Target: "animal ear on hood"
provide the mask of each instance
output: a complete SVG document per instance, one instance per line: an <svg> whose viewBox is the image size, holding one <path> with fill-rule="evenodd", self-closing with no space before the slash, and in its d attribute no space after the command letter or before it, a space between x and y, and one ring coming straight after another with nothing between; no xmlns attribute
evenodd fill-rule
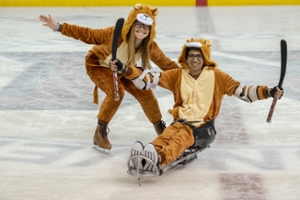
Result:
<svg viewBox="0 0 300 200"><path fill-rule="evenodd" d="M157 16L158 12L158 9L156 8L151 11L153 15L153 16Z"/></svg>
<svg viewBox="0 0 300 200"><path fill-rule="evenodd" d="M136 4L134 7L134 9L138 10L142 8L142 5L140 4Z"/></svg>
<svg viewBox="0 0 300 200"><path fill-rule="evenodd" d="M210 40L205 40L205 44L209 46L212 46L212 41Z"/></svg>

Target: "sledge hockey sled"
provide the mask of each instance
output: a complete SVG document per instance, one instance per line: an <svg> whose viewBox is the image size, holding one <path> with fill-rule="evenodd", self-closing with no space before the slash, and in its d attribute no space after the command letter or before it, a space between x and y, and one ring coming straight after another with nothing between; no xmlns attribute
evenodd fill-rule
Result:
<svg viewBox="0 0 300 200"><path fill-rule="evenodd" d="M184 165L189 163L195 159L197 158L197 154L201 152L210 147L210 145L207 146L199 148L191 148L187 149L180 155L178 159L170 163L169 165L163 166L155 164L152 160L142 155L134 155L129 158L127 162L128 169L127 172L130 175L139 177L138 178L138 183L140 186L142 185L143 177L149 177L160 176L168 170L180 164ZM151 172L149 171L145 171L143 168L142 160L144 159L146 161L150 162L154 167ZM133 167L131 163L134 163L133 159L137 159L137 166Z"/></svg>

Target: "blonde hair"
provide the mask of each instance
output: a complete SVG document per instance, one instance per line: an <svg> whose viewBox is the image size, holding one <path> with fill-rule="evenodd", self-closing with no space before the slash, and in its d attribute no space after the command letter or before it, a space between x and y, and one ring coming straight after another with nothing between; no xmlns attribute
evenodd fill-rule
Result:
<svg viewBox="0 0 300 200"><path fill-rule="evenodd" d="M150 31L147 37L143 39L141 43L137 49L135 49L135 35L134 24L133 24L130 29L126 37L126 41L128 45L128 59L126 63L128 65L136 65L136 62L135 57L136 53L140 53L141 57L141 67L145 69L152 69L152 67L149 60L150 60L149 46L150 44Z"/></svg>

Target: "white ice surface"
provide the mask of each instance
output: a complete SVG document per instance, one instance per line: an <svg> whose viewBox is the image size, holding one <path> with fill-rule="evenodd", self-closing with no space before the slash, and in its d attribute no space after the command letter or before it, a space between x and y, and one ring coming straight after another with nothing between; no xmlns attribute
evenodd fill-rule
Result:
<svg viewBox="0 0 300 200"><path fill-rule="evenodd" d="M155 133L136 100L127 94L120 108L110 124L109 138L113 146L109 156L92 149L92 139L96 124L96 115L99 107L92 104L93 84L85 73L84 58L91 46L53 32L48 28L42 26L38 18L40 14L50 14L59 21L95 28L112 26L119 17L126 17L132 7L113 7L52 8L46 7L28 8L0 8L0 161L0 200L48 200L133 199L156 199L255 200L298 200L300 195L300 137L299 132L300 108L299 69L300 61L300 6L252 7L160 7L157 19L157 41L163 51L171 58L176 60L186 39L192 37L201 37L213 40L212 59L218 63L220 68L244 84L273 86L278 83L280 66L280 39L286 39L288 46L288 65L284 85L284 97L277 103L271 124L265 123L272 99L248 104L233 97L225 97L221 111L216 123L218 135L211 148L199 154L197 160L183 167L168 171L161 177L145 179L142 186L138 186L136 178L127 174L127 162L130 145L137 140L147 143L154 139ZM159 88L155 91L164 119L168 124L172 120L166 111L173 106L173 98L170 92Z"/></svg>

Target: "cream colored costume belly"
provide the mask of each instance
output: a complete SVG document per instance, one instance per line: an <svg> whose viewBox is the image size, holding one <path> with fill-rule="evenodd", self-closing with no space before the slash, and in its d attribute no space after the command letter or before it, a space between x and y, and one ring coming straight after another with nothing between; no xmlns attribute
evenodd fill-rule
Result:
<svg viewBox="0 0 300 200"><path fill-rule="evenodd" d="M200 121L192 125L198 126L204 123L204 118L208 112L213 99L214 86L215 82L215 78L214 71L207 68L204 68L197 80L196 80L189 75L187 70L182 72L181 91L181 97L183 101L182 107L179 110L179 115L181 119L185 119L187 121Z"/></svg>
<svg viewBox="0 0 300 200"><path fill-rule="evenodd" d="M128 55L128 45L124 42L118 47L117 51L116 58L122 62L123 63L127 63L127 60L129 56ZM109 68L109 63L112 58L112 54L109 54L104 61L102 60L99 61L100 65L105 67ZM140 52L137 52L135 55L135 61L138 63L140 59Z"/></svg>

